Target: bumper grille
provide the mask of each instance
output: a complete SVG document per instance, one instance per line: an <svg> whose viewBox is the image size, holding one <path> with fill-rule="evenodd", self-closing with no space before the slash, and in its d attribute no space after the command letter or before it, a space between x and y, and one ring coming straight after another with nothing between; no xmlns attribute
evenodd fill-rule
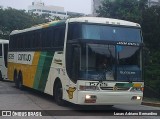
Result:
<svg viewBox="0 0 160 119"><path fill-rule="evenodd" d="M116 90L123 91L127 91L131 88L129 87L100 87L101 90Z"/></svg>

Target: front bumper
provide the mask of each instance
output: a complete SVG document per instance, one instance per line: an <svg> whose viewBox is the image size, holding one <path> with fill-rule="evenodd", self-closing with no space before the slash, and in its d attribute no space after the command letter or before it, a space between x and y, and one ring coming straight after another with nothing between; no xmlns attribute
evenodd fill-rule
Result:
<svg viewBox="0 0 160 119"><path fill-rule="evenodd" d="M129 92L131 91L123 92L109 92L103 91L105 92L99 91L78 91L77 104L84 105L110 105L123 104L127 104L140 105L142 101L143 93L141 92ZM95 97L96 95L96 99L94 99L90 101L86 101L86 96L90 95ZM136 96L141 97L141 99L134 99L132 98Z"/></svg>

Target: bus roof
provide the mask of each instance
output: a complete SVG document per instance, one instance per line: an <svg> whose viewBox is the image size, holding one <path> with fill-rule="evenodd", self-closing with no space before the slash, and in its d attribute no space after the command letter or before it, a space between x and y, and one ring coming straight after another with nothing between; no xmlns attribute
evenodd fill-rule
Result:
<svg viewBox="0 0 160 119"><path fill-rule="evenodd" d="M68 19L68 22L80 22L93 23L108 24L113 25L117 25L122 26L120 25L124 26L139 27L141 26L137 23L132 22L123 20L109 18L95 17L81 17L79 18L72 18Z"/></svg>
<svg viewBox="0 0 160 119"><path fill-rule="evenodd" d="M140 25L136 23L123 20L109 18L95 17L81 17L77 18L70 18L66 20L54 21L42 24L37 25L30 28L28 28L21 30L16 30L12 31L10 35L21 33L35 30L45 28L52 26L57 26L61 24L76 22L89 23L95 23L106 24L124 26L139 27L140 29Z"/></svg>
<svg viewBox="0 0 160 119"><path fill-rule="evenodd" d="M9 43L9 40L4 39L0 39L0 43Z"/></svg>

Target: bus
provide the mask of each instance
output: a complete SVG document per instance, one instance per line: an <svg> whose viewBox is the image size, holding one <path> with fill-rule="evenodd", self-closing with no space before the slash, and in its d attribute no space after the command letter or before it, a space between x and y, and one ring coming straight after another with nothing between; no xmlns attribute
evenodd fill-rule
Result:
<svg viewBox="0 0 160 119"><path fill-rule="evenodd" d="M138 105L141 104L143 96L143 91L144 83L142 75L142 56L143 42L141 28L139 24L127 21L109 18L93 17L80 17L78 18L70 18L66 20L56 21L38 25L33 27L21 30L16 30L10 33L10 38L8 60L8 78L12 81L14 81L17 88L23 88L23 86L28 87L53 96L57 105L62 105L66 102L70 102L79 105L105 105L128 104ZM107 60L108 64L105 64L101 67L98 66L102 63L102 60Z"/></svg>
<svg viewBox="0 0 160 119"><path fill-rule="evenodd" d="M8 48L9 41L4 39L0 39L0 80L7 80L7 62Z"/></svg>

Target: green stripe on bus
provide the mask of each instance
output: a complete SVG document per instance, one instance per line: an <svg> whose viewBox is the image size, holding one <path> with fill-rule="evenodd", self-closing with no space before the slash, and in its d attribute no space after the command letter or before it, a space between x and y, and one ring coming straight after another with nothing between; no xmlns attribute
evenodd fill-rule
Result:
<svg viewBox="0 0 160 119"><path fill-rule="evenodd" d="M52 60L53 60L54 52L47 52L45 60L43 67L41 76L39 84L38 89L39 90L43 92L44 92L45 86L46 88L46 83L48 78L51 66Z"/></svg>
<svg viewBox="0 0 160 119"><path fill-rule="evenodd" d="M40 78L41 80L42 71L44 64L46 56L47 53L45 52L41 52L40 57L38 63L35 77L34 82L33 88L36 89L38 89Z"/></svg>
<svg viewBox="0 0 160 119"><path fill-rule="evenodd" d="M116 83L116 85L114 86L121 87L133 87L133 83Z"/></svg>

